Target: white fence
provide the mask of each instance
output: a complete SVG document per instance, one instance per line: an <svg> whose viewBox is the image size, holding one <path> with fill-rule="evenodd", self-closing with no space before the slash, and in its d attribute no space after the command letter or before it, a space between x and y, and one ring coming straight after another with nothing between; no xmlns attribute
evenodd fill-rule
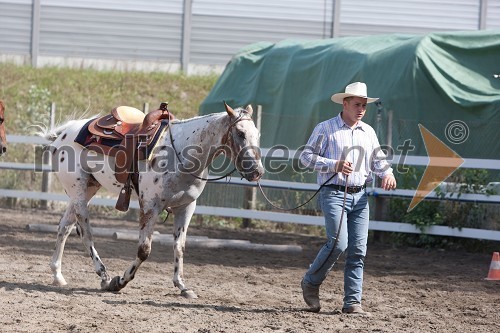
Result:
<svg viewBox="0 0 500 333"><path fill-rule="evenodd" d="M234 217L310 225L324 225L323 216L313 216L279 212L221 207L203 206L197 206L194 214ZM406 223L371 220L369 230L409 233L422 233L431 235L450 236L500 241L500 231L468 228L453 228L446 226L430 226L423 232L416 226ZM0 196L49 201L68 201L68 197L64 194L60 193L25 191L9 189L0 189ZM462 194L458 197L456 193L448 194L443 199L437 192L433 192L426 198L440 200L453 200L465 202L488 203L500 204L500 195L474 194ZM319 188L317 184L267 180L261 180L262 188L272 188L303 191L315 191ZM46 164L38 165L28 163L0 162L0 169L35 171L47 173L51 171L51 166ZM485 159L466 159L461 168L476 168L496 170L500 170L500 161ZM414 190L399 189L392 191L386 191L379 189L367 188L368 195L383 197L402 197L411 198L415 194ZM7 135L7 142L12 143L39 145L46 143L38 137L13 135ZM429 160L427 156L406 156L405 165L426 166ZM114 207L116 203L116 199L96 197L90 202L95 205ZM241 186L257 186L256 184L236 179L231 179L230 184ZM137 201L131 201L130 208L135 209L139 208ZM222 186L228 182L224 179L215 182ZM268 149L262 149L262 155L264 159L268 153ZM397 164L400 156L393 156L393 164ZM295 152L291 152L290 156L296 156Z"/></svg>

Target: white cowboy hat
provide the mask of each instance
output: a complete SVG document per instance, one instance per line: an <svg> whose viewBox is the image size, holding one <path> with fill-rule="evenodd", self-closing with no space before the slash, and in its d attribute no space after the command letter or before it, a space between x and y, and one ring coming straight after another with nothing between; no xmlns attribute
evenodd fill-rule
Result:
<svg viewBox="0 0 500 333"><path fill-rule="evenodd" d="M356 97L367 98L367 103L371 103L376 101L380 98L375 98L367 97L367 87L365 83L359 82L355 82L346 86L344 93L337 93L331 96L332 101L339 104L343 104L344 98L353 96Z"/></svg>

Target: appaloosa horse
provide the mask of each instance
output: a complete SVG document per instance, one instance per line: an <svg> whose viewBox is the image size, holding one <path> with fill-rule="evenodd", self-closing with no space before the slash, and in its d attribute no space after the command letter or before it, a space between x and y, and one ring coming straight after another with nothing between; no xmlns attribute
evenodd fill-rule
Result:
<svg viewBox="0 0 500 333"><path fill-rule="evenodd" d="M118 194L122 186L116 182L114 168L116 159L107 155L90 155L89 150L74 141L89 120L72 120L44 136L52 142L49 147L52 157L53 167L66 192L70 199L69 204L59 224L55 250L50 265L54 276L53 285L67 285L61 271L64 246L73 226L77 223L77 230L93 262L96 274L101 277L101 290L118 291L125 287L134 277L140 266L150 255L154 227L160 213L166 209L174 214L174 265L173 284L181 290L181 295L188 298L197 298L196 294L185 286L183 279L183 259L187 230L196 205L196 201L204 189L207 179L209 166L216 156L223 154L229 157L242 177L250 181L258 181L264 173L258 142L259 133L252 120L252 106L233 109L224 102L226 111L185 120L172 120L166 130L160 135L149 159L138 162L138 188L135 189L140 208L139 227L139 242L136 258L122 276L117 276L111 279L95 248L89 221L88 202L102 186Z"/></svg>
<svg viewBox="0 0 500 333"><path fill-rule="evenodd" d="M0 155L4 154L7 150L7 144L5 128L4 124L5 118L4 114L5 112L5 107L4 103L0 99Z"/></svg>

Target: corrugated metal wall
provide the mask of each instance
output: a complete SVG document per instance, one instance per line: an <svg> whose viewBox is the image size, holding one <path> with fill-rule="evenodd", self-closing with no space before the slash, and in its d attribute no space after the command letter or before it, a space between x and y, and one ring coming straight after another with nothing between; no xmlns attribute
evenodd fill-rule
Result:
<svg viewBox="0 0 500 333"><path fill-rule="evenodd" d="M144 2L125 0L86 1L72 0L51 0L42 2L40 20L40 55L84 57L114 59L154 60L159 61L178 62L181 45L182 0L171 1L151 0Z"/></svg>
<svg viewBox="0 0 500 333"><path fill-rule="evenodd" d="M489 0L488 3L486 10L486 21L485 28L488 29L500 29L500 0Z"/></svg>
<svg viewBox="0 0 500 333"><path fill-rule="evenodd" d="M314 39L329 38L332 14L332 1L316 0L305 1L301 0L255 0L250 2L246 0L194 0L192 9L191 54L191 62L198 64L216 64L223 65L230 59L232 55L244 46L259 41L266 41L275 42L285 39Z"/></svg>
<svg viewBox="0 0 500 333"><path fill-rule="evenodd" d="M0 53L7 54L11 54L30 55L31 45L31 32L32 10L32 0L13 0L11 1L0 1Z"/></svg>
<svg viewBox="0 0 500 333"><path fill-rule="evenodd" d="M395 33L421 34L435 31L476 30L481 27L489 29L500 29L500 0L407 0L403 1L391 0L344 0L337 3L338 13L334 13L335 0L219 0L86 0L0 0L0 55L20 55L28 59L32 53L40 58L65 58L144 61L179 64L183 61L194 65L223 66L230 60L232 55L244 46L259 41L275 42L285 39L312 39L331 38L333 31L333 20L337 17L335 37ZM32 45L33 2L40 4L40 16L33 26L38 28L38 36ZM191 4L191 15L184 20L184 3Z"/></svg>
<svg viewBox="0 0 500 333"><path fill-rule="evenodd" d="M402 1L390 0L380 1L359 0L355 1L341 1L341 36L402 33L421 34L437 31L470 30L477 30L480 11L480 0L406 0Z"/></svg>
<svg viewBox="0 0 500 333"><path fill-rule="evenodd" d="M51 5L45 4L41 7L40 24L40 55L65 56L99 58L147 60L178 62L181 45L181 22L182 18L180 14L166 11L151 10L132 10L128 8L111 9L107 8L95 8L67 6L67 1L52 1Z"/></svg>

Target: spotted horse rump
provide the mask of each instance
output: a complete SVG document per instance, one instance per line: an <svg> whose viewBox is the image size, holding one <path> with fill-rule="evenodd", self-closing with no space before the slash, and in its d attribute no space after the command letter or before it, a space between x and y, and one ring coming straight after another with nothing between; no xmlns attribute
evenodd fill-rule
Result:
<svg viewBox="0 0 500 333"><path fill-rule="evenodd" d="M264 170L258 145L259 133L252 119L252 106L233 109L224 102L225 112L216 113L184 120L170 119L169 124L157 137L155 144L147 158L139 159L134 162L136 168L124 170L137 175L136 181L133 185L132 197L139 201L139 238L137 256L123 275L111 278L95 247L89 217L88 203L101 187L119 196L123 192L124 184L117 179L117 155L101 153L75 141L86 125L89 130L90 119L72 120L42 136L51 141L47 151L51 153L53 167L57 176L69 198L68 206L59 223L55 249L50 265L53 275L53 285L62 286L67 284L62 272L62 260L65 243L75 223L85 249L90 256L96 273L100 278L101 290L118 291L125 287L134 277L140 266L150 256L154 227L160 213L166 209L174 215L174 262L173 285L181 290L181 295L190 298L196 298L195 292L186 287L183 277L183 261L187 230L196 206L196 200L201 194L207 182L208 168L216 156L223 154L231 159L240 175L249 181L257 181L262 177ZM134 121L142 126L145 118L135 113L129 122Z"/></svg>

